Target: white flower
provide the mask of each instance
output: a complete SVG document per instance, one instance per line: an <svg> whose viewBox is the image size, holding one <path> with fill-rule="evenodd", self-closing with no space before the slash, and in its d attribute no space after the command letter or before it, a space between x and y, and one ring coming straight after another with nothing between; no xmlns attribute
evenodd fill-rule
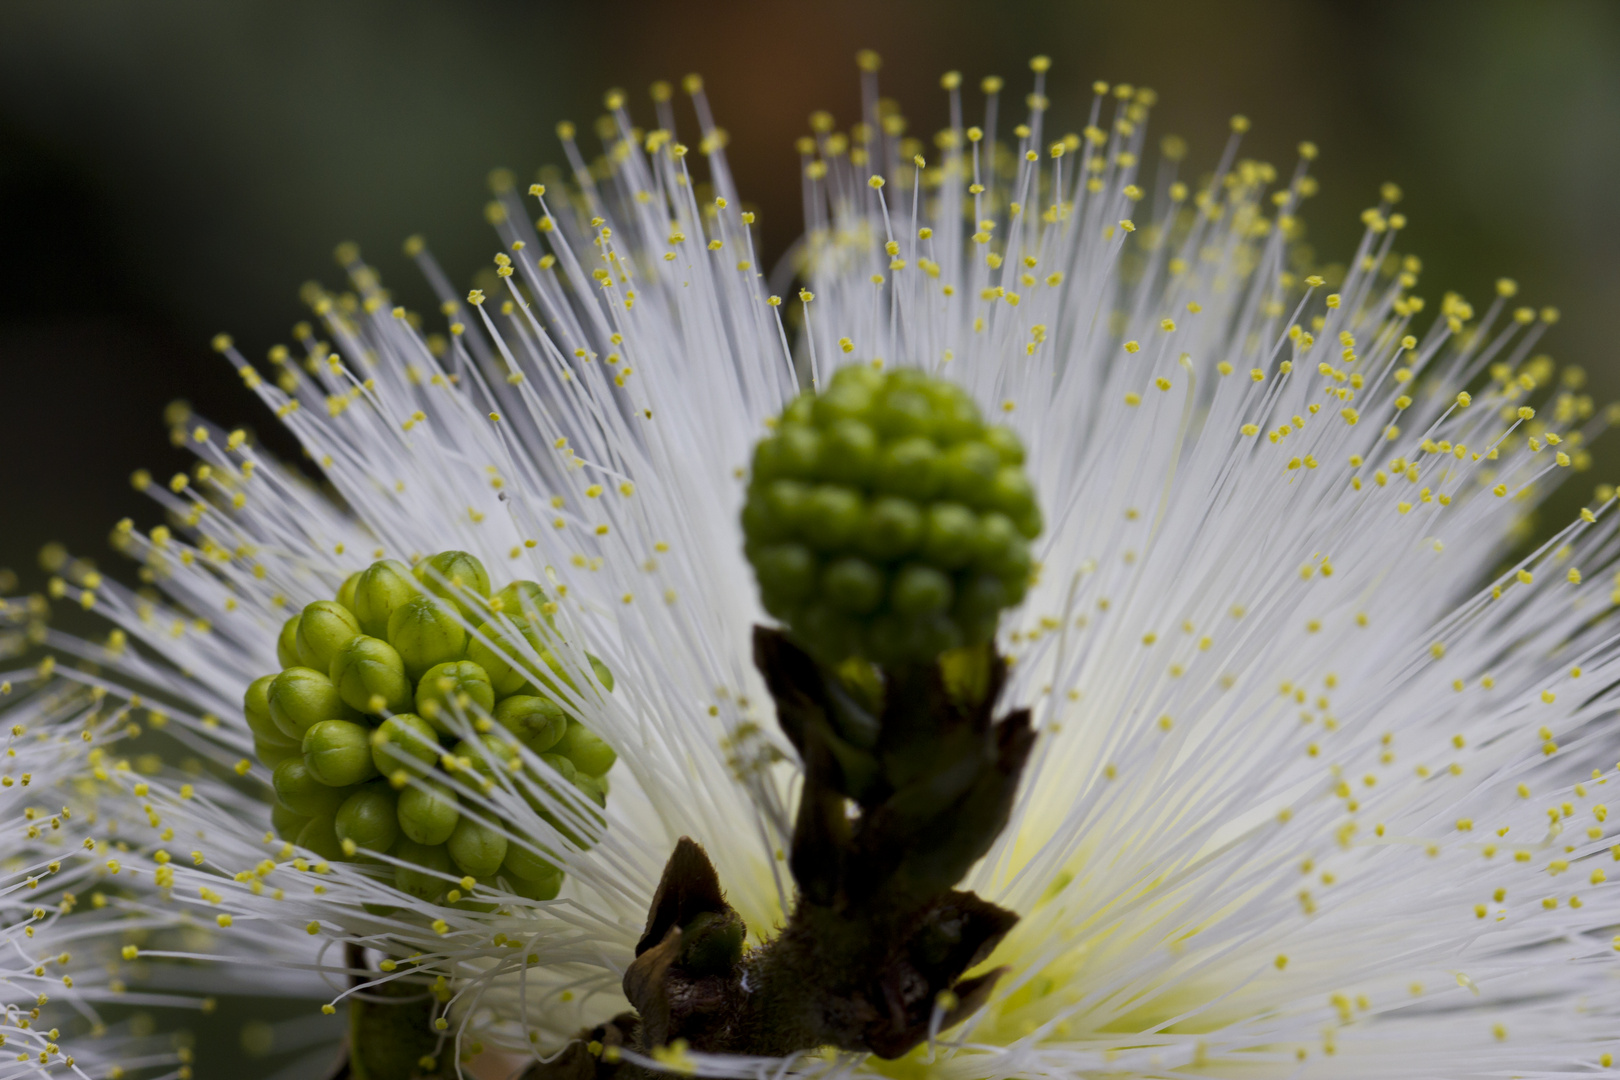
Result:
<svg viewBox="0 0 1620 1080"><path fill-rule="evenodd" d="M493 911L425 905L355 865L320 864L270 836L256 800L216 778L145 780L109 770L100 795L147 881L166 852L170 901L266 941L291 931L362 945L444 977L457 1044L543 1053L625 1007L619 988L663 861L683 834L703 842L755 939L778 925L792 898L784 862L797 775L748 652L759 609L736 522L751 446L798 387L846 363L918 365L957 381L1023 436L1046 517L1037 584L1000 630L1015 671L1004 702L1032 707L1040 737L1008 830L962 885L1023 917L991 962L1012 968L985 1008L901 1065L943 1076L1553 1076L1607 1068L1620 1040L1619 868L1607 811L1616 750L1613 492L1527 557L1511 556L1527 513L1608 419L1532 349L1556 312L1510 307L1506 280L1486 308L1414 296L1419 263L1393 251L1403 220L1388 188L1331 288L1292 246L1312 147L1289 174L1237 156L1241 117L1211 179L1194 190L1176 178L1179 144L1143 173L1150 91L1099 86L1086 132L1064 137L1045 128L1044 62L1037 62L1032 112L998 158L993 119L972 128L949 76L950 121L930 162L881 115L870 79L860 139L821 130L805 151L807 225L798 298L771 297L700 86L693 85L709 179L694 177L665 96L652 134L637 133L619 98L603 165L589 170L565 131L578 189L496 187L497 285L462 301L418 240L406 246L440 294L450 336L424 333L349 248L350 293L310 295L321 322L261 372L223 338L217 345L303 444L337 501L223 427L187 419L197 470L147 487L181 527L122 532L167 598L145 599L112 582L61 587L123 626L133 644L111 651L55 636L164 700L171 732L262 782L238 704L249 680L272 670L281 620L373 560L464 548L502 577L550 581L560 601L554 649L583 674L585 648L607 660L618 688L569 703L621 754L605 828L585 851L570 845L530 804L585 825L585 804L508 774L462 798L561 856L569 882L556 902L470 887ZM695 1055L675 1062L719 1075L776 1065ZM892 1072L875 1058L838 1069Z"/></svg>

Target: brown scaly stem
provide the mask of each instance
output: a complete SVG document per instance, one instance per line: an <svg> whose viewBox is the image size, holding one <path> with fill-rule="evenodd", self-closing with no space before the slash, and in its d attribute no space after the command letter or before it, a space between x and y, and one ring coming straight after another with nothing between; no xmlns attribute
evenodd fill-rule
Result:
<svg viewBox="0 0 1620 1080"><path fill-rule="evenodd" d="M796 904L782 932L744 956L742 920L726 902L715 869L699 844L683 837L667 864L623 988L637 1011L587 1033L555 1062L530 1068L525 1080L608 1080L608 1073L643 1071L585 1051L587 1041L649 1053L681 1039L694 1051L774 1056L826 1047L897 1058L927 1039L936 1004L943 1008L942 1029L955 1025L985 1003L1002 970L963 979L962 975L985 960L1018 917L954 886L1006 826L1018 782L1034 740L1027 709L992 718L1007 666L989 647L949 655L930 665L835 676L777 631L755 628L755 660L776 702L779 721L805 763L805 781L792 841L790 867L799 889Z"/></svg>

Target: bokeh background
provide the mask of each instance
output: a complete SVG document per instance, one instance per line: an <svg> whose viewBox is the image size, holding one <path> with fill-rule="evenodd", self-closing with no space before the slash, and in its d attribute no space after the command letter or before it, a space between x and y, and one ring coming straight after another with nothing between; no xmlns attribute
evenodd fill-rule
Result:
<svg viewBox="0 0 1620 1080"><path fill-rule="evenodd" d="M1024 93L1031 54L1051 55L1055 131L1079 127L1093 79L1149 84L1161 94L1152 126L1188 138L1194 175L1214 162L1234 112L1253 119L1248 152L1286 166L1301 138L1319 143L1322 194L1306 208L1311 241L1325 258L1349 251L1383 180L1401 184L1410 225L1399 246L1424 257L1421 293L1435 300L1450 288L1483 302L1498 275L1518 278L1524 301L1564 312L1544 345L1558 359L1584 364L1599 399L1620 397L1614 316L1620 304L1620 5L1607 0L1195 0L812 0L715 3L317 0L3 0L0 22L0 562L39 588L38 549L53 539L119 573L105 536L123 515L151 524L158 515L127 484L138 465L163 476L187 463L168 443L163 406L176 397L287 452L292 448L207 342L222 329L257 359L302 316L297 286L312 277L337 282L332 246L354 240L409 304L428 305L399 247L406 235L423 232L452 276L466 282L497 247L481 216L489 169L508 165L522 177L562 158L552 131L565 118L589 133L607 87L625 87L645 118L647 85L701 71L744 195L757 207L766 254L781 253L797 231L798 167L792 144L816 107L856 120L856 49L882 53L881 85L925 136L943 123L942 71L1005 75L1014 102ZM1546 517L1563 518L1600 480L1620 477L1620 436L1611 436ZM299 1013L268 1004L219 1016L201 1049L217 1065L234 1055L240 1022Z"/></svg>

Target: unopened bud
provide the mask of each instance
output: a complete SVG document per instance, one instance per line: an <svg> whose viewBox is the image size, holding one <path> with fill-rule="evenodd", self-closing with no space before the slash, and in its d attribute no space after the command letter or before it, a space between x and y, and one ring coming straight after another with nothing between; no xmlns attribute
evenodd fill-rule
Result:
<svg viewBox="0 0 1620 1080"><path fill-rule="evenodd" d="M453 734L452 718L459 716L488 716L495 707L495 692L488 675L480 665L471 661L452 661L435 665L426 672L419 681L415 696L416 712L443 734Z"/></svg>
<svg viewBox="0 0 1620 1080"><path fill-rule="evenodd" d="M477 621L485 616L490 588L488 574L480 560L467 552L450 550L437 553L418 563L413 572L418 580L428 591L453 603L466 620Z"/></svg>
<svg viewBox="0 0 1620 1080"><path fill-rule="evenodd" d="M404 662L408 676L416 680L428 669L437 664L461 658L466 648L466 632L449 604L435 597L418 594L395 610L389 620L387 638Z"/></svg>
<svg viewBox="0 0 1620 1080"><path fill-rule="evenodd" d="M420 586L407 566L395 560L380 560L361 572L355 586L351 609L359 620L363 632L372 637L386 637L391 615L407 601L420 593Z"/></svg>
<svg viewBox="0 0 1620 1080"><path fill-rule="evenodd" d="M342 718L351 715L330 679L319 671L309 668L296 666L288 668L274 677L267 691L268 711L273 722L285 738L301 742L305 733L311 726L324 720Z"/></svg>
<svg viewBox="0 0 1620 1080"><path fill-rule="evenodd" d="M356 711L365 713L398 712L411 708L411 689L400 654L387 642L375 637L360 635L350 640L333 658L329 673L343 701Z"/></svg>
<svg viewBox="0 0 1620 1080"><path fill-rule="evenodd" d="M348 609L335 601L315 601L305 607L296 631L295 640L300 664L321 671L328 670L335 655L340 649L361 632L358 620Z"/></svg>
<svg viewBox="0 0 1620 1080"><path fill-rule="evenodd" d="M463 816L446 842L447 849L455 865L467 874L477 877L489 877L499 870L507 854L508 842L503 834Z"/></svg>
<svg viewBox="0 0 1620 1080"><path fill-rule="evenodd" d="M431 769L438 760L440 751L435 729L419 716L409 713L399 713L389 718L369 734L373 764L382 775L391 776L398 770L407 769L414 773L420 773Z"/></svg>
<svg viewBox="0 0 1620 1080"><path fill-rule="evenodd" d="M386 853L394 844L399 834L397 815L397 798L385 784L370 784L351 794L337 810L334 823L336 834L340 841L349 839L359 848L374 852Z"/></svg>
<svg viewBox="0 0 1620 1080"><path fill-rule="evenodd" d="M333 787L348 787L372 778L378 773L372 761L369 733L364 725L345 720L325 720L310 727L305 735L302 746L305 764L311 775L321 782Z"/></svg>
<svg viewBox="0 0 1620 1080"><path fill-rule="evenodd" d="M568 718L561 706L548 698L531 695L513 695L499 702L494 709L494 719L533 753L544 753L552 749L568 730Z"/></svg>

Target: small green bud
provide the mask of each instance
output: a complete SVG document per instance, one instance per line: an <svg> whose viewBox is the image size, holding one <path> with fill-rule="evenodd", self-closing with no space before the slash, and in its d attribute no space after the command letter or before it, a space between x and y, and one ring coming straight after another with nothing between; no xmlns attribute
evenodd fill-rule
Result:
<svg viewBox="0 0 1620 1080"><path fill-rule="evenodd" d="M501 870L510 877L517 877L529 881L545 881L552 875L561 875L559 868L548 859L521 843L511 842L507 847Z"/></svg>
<svg viewBox="0 0 1620 1080"><path fill-rule="evenodd" d="M312 818L300 831L294 843L313 852L321 858L330 861L348 861L335 830L333 817L329 815L322 815Z"/></svg>
<svg viewBox="0 0 1620 1080"><path fill-rule="evenodd" d="M566 668L563 661L549 649L541 650L542 667L535 673L537 686L551 692L557 698L564 697L562 686L576 694L582 693L573 676ZM612 672L601 659L587 652L586 659L596 680L610 693L614 689L615 681Z"/></svg>
<svg viewBox="0 0 1620 1080"><path fill-rule="evenodd" d="M373 853L387 853L399 836L396 795L386 784L378 783L364 786L349 796L341 805L335 815L335 831L339 840L350 840L360 848Z"/></svg>
<svg viewBox="0 0 1620 1080"><path fill-rule="evenodd" d="M296 646L296 637L302 614L293 614L284 624L278 636L276 648L278 664L284 668L299 665L300 661Z"/></svg>
<svg viewBox="0 0 1620 1080"><path fill-rule="evenodd" d="M418 563L413 569L414 575L426 590L454 604L466 620L475 622L486 617L490 585L488 575L481 561L467 552L450 550L437 553Z"/></svg>
<svg viewBox="0 0 1620 1080"><path fill-rule="evenodd" d="M606 773L616 761L616 752L602 739L576 720L570 719L564 736L551 750L552 754L562 755L573 763L579 772L588 776L598 776Z"/></svg>
<svg viewBox="0 0 1620 1080"><path fill-rule="evenodd" d="M267 693L268 711L273 722L285 738L301 743L307 729L322 720L344 718L352 715L328 677L320 671L297 666L288 668L274 677Z"/></svg>
<svg viewBox="0 0 1620 1080"><path fill-rule="evenodd" d="M498 767L507 766L517 758L517 752L500 736L486 733L471 740L465 739L457 742L450 753L458 759L465 759L469 768L483 776L491 776Z"/></svg>
<svg viewBox="0 0 1620 1080"><path fill-rule="evenodd" d="M409 708L411 703L410 684L405 674L404 664L399 654L388 642L375 637L360 635L353 638L337 652L332 661L329 674L343 701L360 713L399 712Z"/></svg>
<svg viewBox="0 0 1620 1080"><path fill-rule="evenodd" d="M340 587L336 597L337 602L352 613L354 612L354 600L356 588L359 580L364 571L356 571L348 576Z"/></svg>
<svg viewBox="0 0 1620 1080"><path fill-rule="evenodd" d="M785 613L806 600L813 594L817 583L817 561L810 549L802 544L786 543L761 548L753 554L752 560L764 604L773 614Z"/></svg>
<svg viewBox="0 0 1620 1080"><path fill-rule="evenodd" d="M539 583L528 580L515 580L490 597L490 611L513 615L521 615L529 619L543 618L549 624L554 625L554 615L548 611L552 603L548 595Z"/></svg>
<svg viewBox="0 0 1620 1080"><path fill-rule="evenodd" d="M979 504L994 483L1001 464L1000 455L987 444L976 441L958 443L945 452L942 458L943 493L945 497L970 505ZM1021 478L1024 472L1020 469L1012 469Z"/></svg>
<svg viewBox="0 0 1620 1080"><path fill-rule="evenodd" d="M372 759L368 728L360 724L344 720L325 720L307 729L303 742L304 762L311 775L321 782L334 787L345 787L360 783L378 775Z"/></svg>
<svg viewBox="0 0 1620 1080"><path fill-rule="evenodd" d="M973 512L966 507L956 503L942 502L931 505L927 511L922 550L923 557L935 565L947 570L959 569L971 561L977 541L978 520Z"/></svg>
<svg viewBox="0 0 1620 1080"><path fill-rule="evenodd" d="M1025 459L1025 450L1019 437L1009 428L997 424L986 428L980 437L982 441L996 450L1004 465L1013 466L1022 465Z"/></svg>
<svg viewBox="0 0 1620 1080"><path fill-rule="evenodd" d="M858 558L846 557L829 564L821 575L820 592L827 602L839 610L854 614L864 614L875 610L883 600L886 582L883 573L870 563Z"/></svg>
<svg viewBox="0 0 1620 1080"><path fill-rule="evenodd" d="M314 601L305 607L296 634L296 647L301 665L323 671L328 670L335 655L347 642L360 633L359 622L351 612L336 601Z"/></svg>
<svg viewBox="0 0 1620 1080"><path fill-rule="evenodd" d="M555 771L565 780L572 784L578 775L578 770L571 760L556 753L547 753L540 755L542 761Z"/></svg>
<svg viewBox="0 0 1620 1080"><path fill-rule="evenodd" d="M295 842L299 833L310 818L305 815L295 813L279 803L271 803L271 826L276 835L286 841Z"/></svg>
<svg viewBox="0 0 1620 1080"><path fill-rule="evenodd" d="M890 605L897 614L910 617L932 615L949 609L954 596L952 581L946 574L932 567L918 564L907 564L896 574L891 590Z"/></svg>
<svg viewBox="0 0 1620 1080"><path fill-rule="evenodd" d="M921 542L924 526L923 513L914 502L894 496L881 496L871 502L859 541L862 551L879 560L888 560L904 556L914 551Z"/></svg>
<svg viewBox="0 0 1620 1080"><path fill-rule="evenodd" d="M270 712L268 693L277 676L272 674L263 676L251 683L244 695L244 716L256 742L291 749L299 746L298 741L289 737L275 723Z"/></svg>
<svg viewBox="0 0 1620 1080"><path fill-rule="evenodd" d="M388 632L389 621L395 610L421 592L420 586L408 567L396 560L379 560L361 572L355 587L351 609L359 620L363 632L372 637L385 637Z"/></svg>
<svg viewBox="0 0 1620 1080"><path fill-rule="evenodd" d="M874 481L875 488L879 491L918 501L930 499L939 491L943 480L939 450L931 440L919 437L899 440L886 446L880 455Z"/></svg>
<svg viewBox="0 0 1620 1080"><path fill-rule="evenodd" d="M606 776L588 776L580 772L573 780L574 786L593 801L600 807L605 807L608 793L608 781Z"/></svg>
<svg viewBox="0 0 1620 1080"><path fill-rule="evenodd" d="M821 484L814 487L806 499L801 526L804 535L812 546L822 551L840 551L848 549L857 537L865 517L864 500L854 488L835 484Z"/></svg>
<svg viewBox="0 0 1620 1080"><path fill-rule="evenodd" d="M407 836L396 841L393 855L403 861L394 868L394 885L402 891L428 902L436 901L445 894L450 884L448 879L456 875L448 853L442 843L427 845L412 840Z"/></svg>
<svg viewBox="0 0 1620 1080"><path fill-rule="evenodd" d="M295 744L279 742L273 743L255 737L254 742L255 757L272 770L283 761L292 758L301 758L301 747Z"/></svg>
<svg viewBox="0 0 1620 1080"><path fill-rule="evenodd" d="M400 793L397 804L397 815L399 824L406 837L419 844L438 845L448 839L460 818L459 801L453 789L442 783L429 779L408 787Z"/></svg>
<svg viewBox="0 0 1620 1080"><path fill-rule="evenodd" d="M543 637L527 617L520 615L505 615L505 619L512 629L493 619L480 625L467 645L467 658L485 671L498 697L503 697L517 692L530 678L525 669L534 665L529 654L543 651Z"/></svg>
<svg viewBox="0 0 1620 1080"><path fill-rule="evenodd" d="M290 758L276 766L272 775L272 786L279 804L293 813L309 817L333 815L347 796L347 791L326 785L315 777L307 767L303 758Z"/></svg>
<svg viewBox="0 0 1620 1080"><path fill-rule="evenodd" d="M454 863L466 873L478 877L492 876L500 869L509 845L505 836L493 829L478 823L463 815L445 844Z"/></svg>
<svg viewBox="0 0 1620 1080"><path fill-rule="evenodd" d="M481 666L471 661L452 661L431 667L419 681L415 696L416 712L442 734L454 734L452 719L458 716L487 716L494 707L495 693L489 677Z"/></svg>
<svg viewBox="0 0 1620 1080"><path fill-rule="evenodd" d="M494 719L530 750L538 754L550 750L567 732L568 718L561 706L548 698L532 695L513 695L499 702L494 708Z"/></svg>
<svg viewBox="0 0 1620 1080"><path fill-rule="evenodd" d="M519 876L509 875L507 881L510 890L517 895L533 901L547 901L557 898L565 876L561 870L554 868L548 872L534 879L527 879Z"/></svg>
<svg viewBox="0 0 1620 1080"><path fill-rule="evenodd" d="M387 639L404 661L407 675L414 680L436 664L462 658L466 648L466 632L456 615L452 606L434 596L418 595L399 606L389 619Z"/></svg>
<svg viewBox="0 0 1620 1080"><path fill-rule="evenodd" d="M419 716L409 713L399 713L389 718L369 734L373 763L380 774L391 777L397 770L404 769L411 773L420 773L431 769L439 759L440 750L435 729Z"/></svg>

